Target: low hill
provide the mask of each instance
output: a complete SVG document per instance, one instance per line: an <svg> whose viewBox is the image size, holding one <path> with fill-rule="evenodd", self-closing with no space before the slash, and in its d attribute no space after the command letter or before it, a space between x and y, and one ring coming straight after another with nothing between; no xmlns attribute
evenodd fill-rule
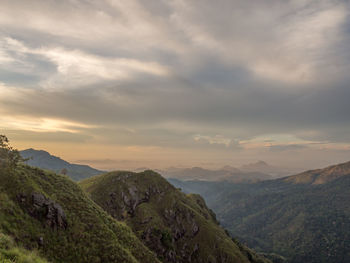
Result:
<svg viewBox="0 0 350 263"><path fill-rule="evenodd" d="M343 263L350 262L350 181L349 162L303 173L285 178L249 184L235 184L212 182L189 182L173 181L171 182L187 191L199 193L206 199L208 206L214 210L223 226L249 246L260 252L273 253L281 255L286 258L286 262L295 263L303 262L314 263L326 262L331 263Z"/></svg>
<svg viewBox="0 0 350 263"><path fill-rule="evenodd" d="M96 175L104 173L105 172L93 168L87 165L73 164L66 161L47 152L42 150L27 149L19 152L23 158L30 158L26 162L26 164L43 169L49 170L59 174L61 173L63 169L66 169L67 175L76 181L90 177Z"/></svg>
<svg viewBox="0 0 350 263"><path fill-rule="evenodd" d="M31 167L19 165L15 168L0 168L0 232L10 237L16 242L16 246L20 246L32 251L36 249L41 256L51 262L81 263L106 262L128 262L132 263L141 262L153 263L158 261L154 254L142 244L129 227L122 223L118 222L104 211L87 196L78 185L66 177ZM0 256L5 257L7 252L1 249Z"/></svg>
<svg viewBox="0 0 350 263"><path fill-rule="evenodd" d="M160 260L164 262L235 262L268 262L267 260L258 256L253 252L238 242L234 242L218 224L214 213L208 209L203 199L198 195L186 195L174 187L158 174L152 171L145 171L140 173L124 172L113 172L83 180L79 183L95 202L116 219L125 221L133 230L138 237L143 241L145 245L155 252Z"/></svg>

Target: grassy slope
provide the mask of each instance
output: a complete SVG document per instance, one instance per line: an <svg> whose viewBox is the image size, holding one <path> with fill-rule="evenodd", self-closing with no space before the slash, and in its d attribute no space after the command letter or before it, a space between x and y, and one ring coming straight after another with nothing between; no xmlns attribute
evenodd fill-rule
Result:
<svg viewBox="0 0 350 263"><path fill-rule="evenodd" d="M3 263L47 263L47 261L39 256L38 256L36 252L26 250L15 245L15 243L11 237L0 232L0 262Z"/></svg>
<svg viewBox="0 0 350 263"><path fill-rule="evenodd" d="M13 171L0 169L0 231L13 237L17 243L31 250L36 249L51 262L90 262L157 262L155 256L143 245L126 225L115 220L94 203L76 184L66 177L46 172L40 169L23 166ZM62 206L67 218L68 228L55 230L29 215L25 206L18 201L18 194L30 196L33 192L40 193L51 200ZM38 239L43 236L43 245L39 246Z"/></svg>
<svg viewBox="0 0 350 263"><path fill-rule="evenodd" d="M197 195L186 195L171 185L157 173L150 171L140 173L122 172L114 172L84 180L80 184L90 195L93 200L116 218L125 220L139 237L144 239L145 244L157 252L159 258L166 262L187 262L193 248L200 247L190 258L192 262L223 262L266 262L247 248L233 241L217 223L214 214L207 208L203 199ZM123 197L127 202L131 199L133 194L135 201L149 195L149 199L137 205L135 211L117 205L124 202ZM161 242L157 245L153 242L147 242L143 235L152 228L153 238L158 230ZM174 239L178 229L185 232L184 236ZM166 256L173 250L176 254L176 259L170 259ZM199 227L198 233L192 234L194 224Z"/></svg>

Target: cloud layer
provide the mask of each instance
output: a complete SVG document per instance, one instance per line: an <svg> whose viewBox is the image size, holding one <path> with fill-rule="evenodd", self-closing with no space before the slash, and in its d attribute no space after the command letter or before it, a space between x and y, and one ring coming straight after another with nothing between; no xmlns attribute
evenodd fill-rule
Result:
<svg viewBox="0 0 350 263"><path fill-rule="evenodd" d="M4 0L0 12L0 129L24 147L30 144L55 151L71 159L99 159L93 153L95 148L99 148L100 159L126 160L139 164L177 165L184 162L195 165L200 162L237 163L259 159L302 166L310 165L315 166L349 159L350 147L350 107L348 101L350 94L350 35L349 2L340 0L252 1L203 1L197 2L177 0L125 1L107 0L101 1L16 1ZM73 143L77 149L88 149L92 155L72 153L70 147Z"/></svg>

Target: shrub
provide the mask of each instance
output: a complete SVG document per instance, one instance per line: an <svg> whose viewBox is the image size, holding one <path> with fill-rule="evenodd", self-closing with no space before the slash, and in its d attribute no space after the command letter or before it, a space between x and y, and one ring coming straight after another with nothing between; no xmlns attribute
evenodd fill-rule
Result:
<svg viewBox="0 0 350 263"><path fill-rule="evenodd" d="M18 150L10 146L8 138L4 135L0 135L0 168L7 168L5 167L13 168L17 166L20 162L24 161L24 160L21 156Z"/></svg>

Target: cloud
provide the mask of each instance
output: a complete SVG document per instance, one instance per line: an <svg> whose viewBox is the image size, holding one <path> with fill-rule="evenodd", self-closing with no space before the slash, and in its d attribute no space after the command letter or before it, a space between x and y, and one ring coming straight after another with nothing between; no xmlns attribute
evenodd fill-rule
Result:
<svg viewBox="0 0 350 263"><path fill-rule="evenodd" d="M118 81L131 78L138 74L150 74L158 76L168 75L168 71L166 67L151 61L142 61L130 58L116 58L104 57L86 53L79 50L68 50L60 47L48 48L31 48L26 46L21 42L13 38L5 37L0 43L0 59L5 65L18 73L27 74L31 74L38 75L34 72L38 69L35 65L36 61L33 61L32 55L40 56L42 60L46 59L47 63L55 66L57 71L44 78L38 83L40 87L56 89L81 87L85 86L113 80ZM23 65L18 68L18 64Z"/></svg>
<svg viewBox="0 0 350 263"><path fill-rule="evenodd" d="M308 146L301 144L286 144L284 145L274 145L268 146L269 150L274 152L289 151L296 151L301 150L306 148Z"/></svg>
<svg viewBox="0 0 350 263"><path fill-rule="evenodd" d="M124 1L14 1L4 0L0 12L0 123L2 129L26 131L30 134L57 132L69 142L77 133L95 143L116 145L172 148L185 151L214 151L221 159L235 147L256 155L266 150L271 155L291 152L306 142L348 145L350 141L349 102L350 29L349 7L345 1L335 0L303 1L264 0L254 1L208 1L194 2L178 0L171 1L153 0L145 2L136 0ZM254 140L272 134L275 146L269 151L262 142ZM297 140L285 142L282 136L291 136ZM316 149L309 146L298 151L305 152ZM109 155L101 158L112 159Z"/></svg>
<svg viewBox="0 0 350 263"><path fill-rule="evenodd" d="M67 121L63 120L43 118L42 119L26 118L21 118L21 116L15 116L15 118L12 117L0 116L0 127L5 127L10 129L14 129L30 131L37 132L59 132L78 133L80 128L91 128L91 126L85 124Z"/></svg>
<svg viewBox="0 0 350 263"><path fill-rule="evenodd" d="M227 147L230 145L232 140L228 138L226 138L221 135L210 136L198 134L197 134L193 136L193 139L197 142L199 142L204 141L209 143L210 144L214 144L223 145Z"/></svg>

